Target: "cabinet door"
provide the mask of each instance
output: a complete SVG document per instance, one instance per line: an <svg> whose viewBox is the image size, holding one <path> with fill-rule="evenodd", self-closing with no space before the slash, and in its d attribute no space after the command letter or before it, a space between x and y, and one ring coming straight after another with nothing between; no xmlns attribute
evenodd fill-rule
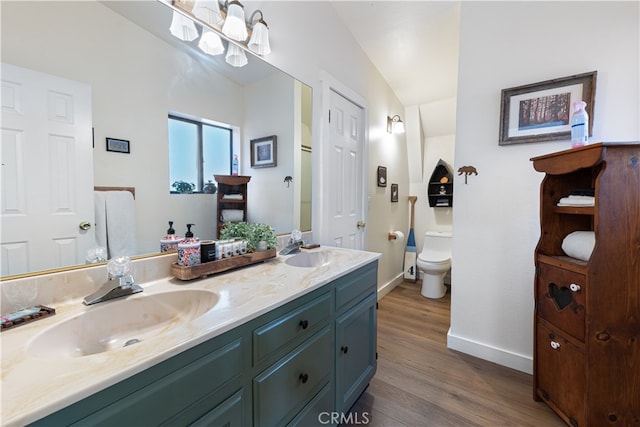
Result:
<svg viewBox="0 0 640 427"><path fill-rule="evenodd" d="M194 423L190 424L193 427L241 427L245 425L243 418L243 409L242 405L243 399L243 390L240 390Z"/></svg>
<svg viewBox="0 0 640 427"><path fill-rule="evenodd" d="M376 332L377 323L376 310L376 294L372 294L363 301L336 319L336 407L338 412L347 412L364 390L375 373L376 369L376 345L377 341Z"/></svg>
<svg viewBox="0 0 640 427"><path fill-rule="evenodd" d="M196 418L199 414L191 408L193 404L214 391L220 389L233 380L239 378L242 373L242 339L237 339L229 344L200 358L193 362L174 371L145 387L119 400L109 404L73 425L103 425L107 426L120 425L158 425L175 416ZM217 402L213 402L208 409L214 406Z"/></svg>
<svg viewBox="0 0 640 427"><path fill-rule="evenodd" d="M538 322L537 326L536 357L537 373L536 382L536 393L562 416L571 426L585 426L585 415L586 377L585 355L582 350L571 343L560 334Z"/></svg>
<svg viewBox="0 0 640 427"><path fill-rule="evenodd" d="M254 426L283 426L295 417L331 379L331 345L332 341L331 328L327 326L255 378L253 382L253 402Z"/></svg>

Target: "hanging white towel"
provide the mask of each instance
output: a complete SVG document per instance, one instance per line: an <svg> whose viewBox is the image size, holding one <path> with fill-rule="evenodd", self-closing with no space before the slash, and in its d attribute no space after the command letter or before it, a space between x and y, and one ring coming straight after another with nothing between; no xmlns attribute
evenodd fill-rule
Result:
<svg viewBox="0 0 640 427"><path fill-rule="evenodd" d="M127 191L108 191L105 196L106 202L106 215L107 245L109 258L120 256L131 256L136 255L136 246L135 207L133 195Z"/></svg>
<svg viewBox="0 0 640 427"><path fill-rule="evenodd" d="M107 248L107 240L106 217L106 200L105 196L106 192L102 191L94 191L94 199L95 221L95 231L96 245Z"/></svg>
<svg viewBox="0 0 640 427"><path fill-rule="evenodd" d="M95 191L94 196L96 242L98 246L106 247L108 252L108 258L112 258L118 256L131 256L136 255L137 246L135 238L136 234L135 217L135 202L132 193L128 191Z"/></svg>

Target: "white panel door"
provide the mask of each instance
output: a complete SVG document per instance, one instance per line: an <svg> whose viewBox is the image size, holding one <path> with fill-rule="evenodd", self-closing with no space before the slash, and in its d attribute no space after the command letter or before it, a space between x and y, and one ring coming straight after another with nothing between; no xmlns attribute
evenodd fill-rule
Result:
<svg viewBox="0 0 640 427"><path fill-rule="evenodd" d="M84 263L87 250L95 245L94 225L91 90L89 85L2 63L2 112L1 131L2 169L2 195L0 208L2 276L12 275ZM82 230L78 227L84 220L92 226L89 230Z"/></svg>
<svg viewBox="0 0 640 427"><path fill-rule="evenodd" d="M364 141L363 120L364 110L331 89L330 96L330 148L325 172L329 181L329 196L328 205L329 217L328 232L331 240L335 246L356 249L363 249L363 237L364 229L359 227L363 214L362 202L363 198L363 180L362 173L364 165L363 152Z"/></svg>

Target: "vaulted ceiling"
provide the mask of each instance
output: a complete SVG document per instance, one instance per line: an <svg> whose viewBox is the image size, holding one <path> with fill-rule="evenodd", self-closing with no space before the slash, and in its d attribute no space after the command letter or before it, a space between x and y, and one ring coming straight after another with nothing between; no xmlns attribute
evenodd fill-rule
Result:
<svg viewBox="0 0 640 427"><path fill-rule="evenodd" d="M444 100L455 98L457 83L460 1L353 1L333 0L332 5L349 30L405 107L419 105L423 118L423 128L433 130L432 125L438 120L428 120L431 124L425 127L424 116L435 110L428 105ZM450 129L441 131L450 134Z"/></svg>

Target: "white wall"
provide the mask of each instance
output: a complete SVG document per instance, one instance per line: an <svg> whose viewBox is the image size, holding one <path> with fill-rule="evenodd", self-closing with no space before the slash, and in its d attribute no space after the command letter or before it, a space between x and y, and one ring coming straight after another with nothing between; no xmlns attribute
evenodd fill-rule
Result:
<svg viewBox="0 0 640 427"><path fill-rule="evenodd" d="M538 205L539 187L542 176L534 171L529 158L570 147L570 141L498 146L498 131L501 89L598 70L592 141L640 140L639 57L639 2L462 2L455 158L455 169L463 165L475 165L479 174L470 178L467 186L458 178L453 185L455 191L451 328L449 334L448 346L527 372L532 370L533 253L539 234Z"/></svg>
<svg viewBox="0 0 640 427"><path fill-rule="evenodd" d="M247 189L250 202L248 206L248 221L268 224L281 233L291 232L293 225L293 195L294 187L283 182L286 175L294 175L294 106L298 103L294 102L294 81L286 75L279 73L245 88L246 117L251 117L245 123L243 137L241 162L243 174L252 175ZM251 155L250 140L276 135L277 167L251 168Z"/></svg>

